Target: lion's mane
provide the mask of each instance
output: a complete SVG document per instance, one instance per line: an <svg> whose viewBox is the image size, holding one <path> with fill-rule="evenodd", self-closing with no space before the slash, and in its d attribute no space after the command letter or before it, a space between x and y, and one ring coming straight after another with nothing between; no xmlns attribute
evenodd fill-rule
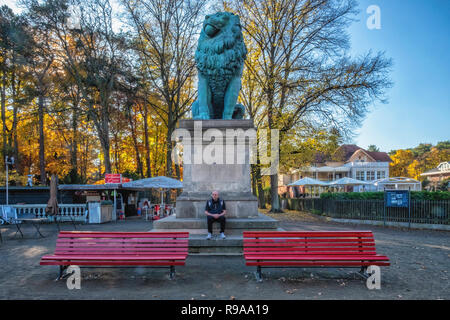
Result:
<svg viewBox="0 0 450 320"><path fill-rule="evenodd" d="M223 27L219 35L209 38L205 33L203 27L200 35L197 49L195 54L195 58L199 72L204 76L210 79L217 77L221 77L226 84L234 76L238 75L246 57L247 51L243 39L238 16L228 12L229 18L227 25ZM206 24L208 19L204 19ZM222 88L223 92L227 88Z"/></svg>

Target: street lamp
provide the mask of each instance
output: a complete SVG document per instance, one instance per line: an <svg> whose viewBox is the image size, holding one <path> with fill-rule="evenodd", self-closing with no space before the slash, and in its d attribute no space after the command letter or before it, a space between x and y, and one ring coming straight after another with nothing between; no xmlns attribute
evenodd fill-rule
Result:
<svg viewBox="0 0 450 320"><path fill-rule="evenodd" d="M14 163L14 157L11 157L5 156L6 175L6 205L9 205L8 185L8 176L9 164L13 165Z"/></svg>

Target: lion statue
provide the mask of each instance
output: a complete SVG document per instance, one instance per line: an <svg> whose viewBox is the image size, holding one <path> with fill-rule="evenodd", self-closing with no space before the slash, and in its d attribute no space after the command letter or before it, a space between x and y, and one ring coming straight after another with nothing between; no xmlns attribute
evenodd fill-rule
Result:
<svg viewBox="0 0 450 320"><path fill-rule="evenodd" d="M244 43L241 29L239 16L228 12L219 12L212 15L207 15L203 23L203 27L199 38L198 45L195 55L195 59L198 71L198 98L192 106L193 119L242 119L244 116L245 108L240 104L236 104L241 86L241 80L244 63L247 54L247 50Z"/></svg>

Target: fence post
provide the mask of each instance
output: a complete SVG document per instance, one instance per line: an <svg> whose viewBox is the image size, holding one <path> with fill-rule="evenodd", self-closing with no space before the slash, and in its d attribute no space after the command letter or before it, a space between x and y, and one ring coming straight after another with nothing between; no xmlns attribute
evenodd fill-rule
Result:
<svg viewBox="0 0 450 320"><path fill-rule="evenodd" d="M411 194L410 187L408 187L408 221L409 221L408 226L409 230L411 227Z"/></svg>
<svg viewBox="0 0 450 320"><path fill-rule="evenodd" d="M386 196L385 187L383 187L384 196L383 209L383 223L385 227L386 225Z"/></svg>

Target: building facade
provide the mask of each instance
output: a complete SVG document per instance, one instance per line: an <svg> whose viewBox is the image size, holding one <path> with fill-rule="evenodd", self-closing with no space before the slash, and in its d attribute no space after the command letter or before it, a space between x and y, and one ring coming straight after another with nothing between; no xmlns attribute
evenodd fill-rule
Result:
<svg viewBox="0 0 450 320"><path fill-rule="evenodd" d="M306 177L310 177L321 181L328 182L346 177L368 182L373 182L380 179L384 179L389 177L389 163L392 161L387 153L383 152L371 152L359 147L356 145L341 145L331 157L325 157L319 154L316 155L316 162L310 166L292 169L288 174L279 174L279 192L282 193L288 192L291 197L295 197L305 192L304 188L300 187L296 190L295 188L288 188L287 185L299 179ZM347 187L345 191L375 191L377 187L370 185Z"/></svg>
<svg viewBox="0 0 450 320"><path fill-rule="evenodd" d="M429 185L425 189L432 190L437 190L439 184L448 179L450 179L450 161L446 161L448 162L443 162L438 165L437 167L423 173L420 175L426 177L426 179L430 181ZM447 189L449 189L450 185L447 185Z"/></svg>

